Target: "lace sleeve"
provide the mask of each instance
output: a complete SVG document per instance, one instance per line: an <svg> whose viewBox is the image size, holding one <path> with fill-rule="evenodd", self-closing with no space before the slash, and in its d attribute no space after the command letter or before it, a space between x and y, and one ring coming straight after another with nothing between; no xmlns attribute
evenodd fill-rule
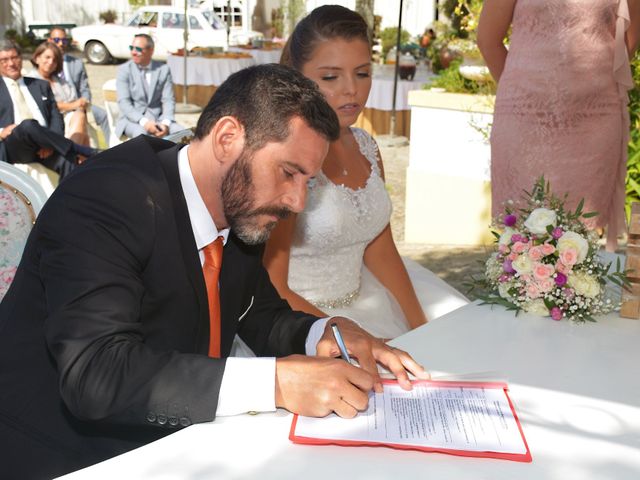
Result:
<svg viewBox="0 0 640 480"><path fill-rule="evenodd" d="M372 136L367 132L359 128L352 127L353 134L359 146L360 151L372 165L372 172L381 177L380 167L378 162L380 158L378 145Z"/></svg>

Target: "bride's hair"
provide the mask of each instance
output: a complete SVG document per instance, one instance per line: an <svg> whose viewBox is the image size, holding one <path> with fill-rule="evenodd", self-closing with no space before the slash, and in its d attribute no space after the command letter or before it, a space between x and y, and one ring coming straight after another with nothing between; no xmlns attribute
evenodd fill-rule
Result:
<svg viewBox="0 0 640 480"><path fill-rule="evenodd" d="M317 45L321 42L337 38L349 40L360 39L371 45L368 26L362 16L355 12L339 5L327 5L316 8L308 15L299 21L284 47L280 61L282 65L290 66L299 71L310 59Z"/></svg>

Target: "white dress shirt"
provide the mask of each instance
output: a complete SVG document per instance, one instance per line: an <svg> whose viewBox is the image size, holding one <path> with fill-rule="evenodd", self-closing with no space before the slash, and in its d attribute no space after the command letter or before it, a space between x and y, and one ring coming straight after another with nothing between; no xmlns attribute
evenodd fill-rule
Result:
<svg viewBox="0 0 640 480"><path fill-rule="evenodd" d="M44 117L33 97L26 85L22 77L17 80L17 82L24 97L28 107L34 119L42 126L46 128L48 126ZM11 97L13 105L14 117L14 124L18 125L24 120L20 115L14 98L11 96L12 88L11 84L12 80L6 77L2 77L2 79L5 83Z"/></svg>
<svg viewBox="0 0 640 480"><path fill-rule="evenodd" d="M275 410L275 381L276 363L274 357L228 357L220 389L216 415L220 416L233 415L252 411L261 412ZM179 175L201 263L205 263L202 249L221 235L225 245L229 234L229 229L218 230L197 188L188 160L188 145L180 150L178 160ZM313 324L308 335L305 346L307 355L315 355L317 343L322 335L327 319L320 319Z"/></svg>

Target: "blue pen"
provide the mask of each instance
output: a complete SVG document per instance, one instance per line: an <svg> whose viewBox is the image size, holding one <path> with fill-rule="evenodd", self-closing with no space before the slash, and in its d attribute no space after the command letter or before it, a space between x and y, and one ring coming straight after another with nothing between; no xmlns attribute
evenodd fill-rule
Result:
<svg viewBox="0 0 640 480"><path fill-rule="evenodd" d="M342 358L346 361L351 364L351 359L349 355L345 344L337 324L332 322L331 324L332 331L336 342L339 348Z"/></svg>

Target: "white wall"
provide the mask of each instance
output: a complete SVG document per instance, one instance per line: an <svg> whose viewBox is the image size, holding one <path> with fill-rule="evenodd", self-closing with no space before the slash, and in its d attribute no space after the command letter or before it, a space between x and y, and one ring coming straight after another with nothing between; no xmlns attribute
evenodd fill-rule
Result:
<svg viewBox="0 0 640 480"><path fill-rule="evenodd" d="M26 30L27 25L35 23L74 23L78 25L85 25L99 23L99 13L108 10L114 10L119 13L129 12L130 8L128 0L102 0L98 1L74 0L9 0L9 6L11 13L9 21L12 27L21 30Z"/></svg>
<svg viewBox="0 0 640 480"><path fill-rule="evenodd" d="M430 25L434 20L435 8L435 0L404 0L403 5L403 28L409 32L413 37L423 33L426 27ZM397 25L399 16L399 0L375 0L374 7L374 13L382 17L381 28L392 27ZM350 9L355 9L356 0L306 0L307 13L319 6L329 4L338 4ZM265 0L258 3L263 3L267 18L270 18L270 13L272 8L278 8L280 5L280 0Z"/></svg>

